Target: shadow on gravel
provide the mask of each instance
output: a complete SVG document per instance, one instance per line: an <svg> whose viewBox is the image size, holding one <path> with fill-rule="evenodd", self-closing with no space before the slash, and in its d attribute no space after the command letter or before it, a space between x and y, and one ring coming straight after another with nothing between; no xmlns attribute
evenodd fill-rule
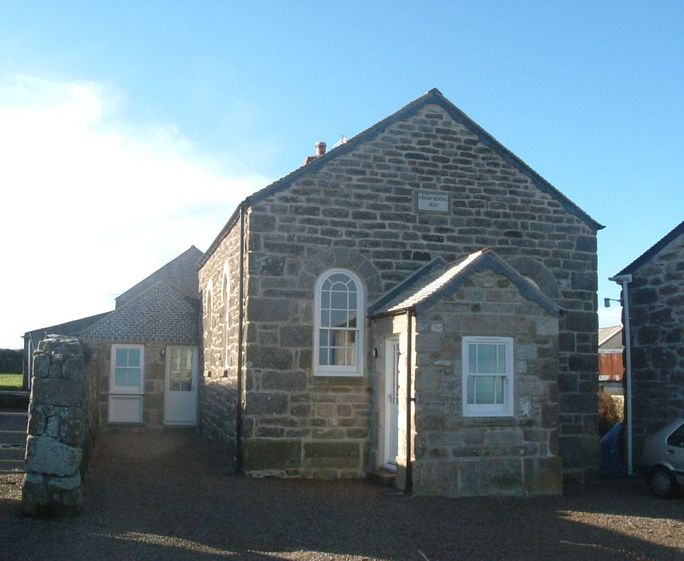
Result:
<svg viewBox="0 0 684 561"><path fill-rule="evenodd" d="M363 481L311 481L255 480L224 475L217 459L196 446L188 434L163 433L154 435L110 434L101 436L88 480L83 516L74 519L38 520L5 517L0 520L0 561L9 560L200 560L389 560L442 561L461 560L679 560L684 559L682 501L656 501L636 482L610 482L606 485L571 489L564 498L485 498L449 499L391 496Z"/></svg>

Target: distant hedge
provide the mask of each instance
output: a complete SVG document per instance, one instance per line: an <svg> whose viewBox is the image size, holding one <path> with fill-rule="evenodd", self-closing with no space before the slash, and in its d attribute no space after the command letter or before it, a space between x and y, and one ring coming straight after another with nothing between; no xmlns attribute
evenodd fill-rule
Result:
<svg viewBox="0 0 684 561"><path fill-rule="evenodd" d="M0 349L0 373L22 373L22 360L23 354L22 350Z"/></svg>

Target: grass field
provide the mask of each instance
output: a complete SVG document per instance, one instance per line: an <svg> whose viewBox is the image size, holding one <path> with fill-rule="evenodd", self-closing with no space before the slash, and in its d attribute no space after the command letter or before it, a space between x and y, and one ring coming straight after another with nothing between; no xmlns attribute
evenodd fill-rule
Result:
<svg viewBox="0 0 684 561"><path fill-rule="evenodd" d="M21 373L0 373L0 391L4 391L21 390L22 388L23 377Z"/></svg>

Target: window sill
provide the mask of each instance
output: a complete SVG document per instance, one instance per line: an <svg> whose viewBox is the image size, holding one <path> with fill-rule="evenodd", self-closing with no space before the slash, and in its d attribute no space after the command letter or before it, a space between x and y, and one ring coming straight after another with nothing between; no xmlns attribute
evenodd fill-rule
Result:
<svg viewBox="0 0 684 561"><path fill-rule="evenodd" d="M493 417L492 416L482 417L470 416L459 419L458 426L463 428L474 427L480 427L484 426L489 427L529 427L534 426L534 419L524 418L519 419L514 417L509 416Z"/></svg>

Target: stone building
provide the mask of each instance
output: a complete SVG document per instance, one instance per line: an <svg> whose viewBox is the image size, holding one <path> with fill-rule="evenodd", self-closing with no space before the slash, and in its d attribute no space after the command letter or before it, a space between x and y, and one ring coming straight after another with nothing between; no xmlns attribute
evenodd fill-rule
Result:
<svg viewBox="0 0 684 561"><path fill-rule="evenodd" d="M596 233L602 227L434 89L327 154L322 144L305 165L241 202L198 265L203 312L203 379L200 391L201 432L226 452L227 461L248 474L308 477L361 477L378 469L396 470L398 486L423 494L558 493L561 470L568 479L583 480L596 472L598 453L597 426L597 322Z"/></svg>
<svg viewBox="0 0 684 561"><path fill-rule="evenodd" d="M683 414L684 410L684 221L615 276L631 275L632 279L628 286L632 356L632 376L634 451L634 457L637 461L641 455L643 437Z"/></svg>
<svg viewBox="0 0 684 561"><path fill-rule="evenodd" d="M182 425L195 426L197 418L197 397L199 381L199 336L200 306L196 266L203 253L193 246L180 255L117 297L114 311L26 333L25 339L37 348L33 341L41 340L48 333L76 335L83 345L89 378L96 380L94 397L99 426L126 425L153 428Z"/></svg>

